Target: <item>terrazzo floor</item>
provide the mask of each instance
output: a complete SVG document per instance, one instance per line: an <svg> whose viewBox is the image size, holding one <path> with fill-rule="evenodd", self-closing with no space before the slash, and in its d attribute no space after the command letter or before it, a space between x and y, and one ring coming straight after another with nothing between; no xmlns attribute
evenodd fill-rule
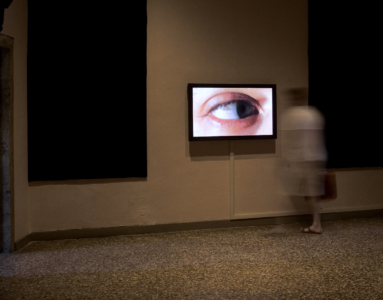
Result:
<svg viewBox="0 0 383 300"><path fill-rule="evenodd" d="M383 218L369 218L327 222L323 222L323 235L299 233L300 224L294 224L194 231L132 236L39 242L31 243L16 253L0 256L0 300L22 299L221 299L281 300L286 299L361 299L366 300L383 299Z"/></svg>

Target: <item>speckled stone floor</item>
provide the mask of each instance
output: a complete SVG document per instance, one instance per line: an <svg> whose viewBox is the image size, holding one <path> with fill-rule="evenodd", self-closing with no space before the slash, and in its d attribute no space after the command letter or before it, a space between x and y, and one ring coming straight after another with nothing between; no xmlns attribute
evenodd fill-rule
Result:
<svg viewBox="0 0 383 300"><path fill-rule="evenodd" d="M300 224L294 224L194 231L148 235L41 242L32 243L16 253L0 256L0 299L144 299L250 299L255 300L312 299L383 299L383 218L370 218L327 222L323 222L323 235L299 233Z"/></svg>

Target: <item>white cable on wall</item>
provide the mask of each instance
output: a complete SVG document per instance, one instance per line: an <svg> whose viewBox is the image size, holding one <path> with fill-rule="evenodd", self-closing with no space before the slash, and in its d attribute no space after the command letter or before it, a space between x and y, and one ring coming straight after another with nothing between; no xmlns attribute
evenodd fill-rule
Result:
<svg viewBox="0 0 383 300"><path fill-rule="evenodd" d="M230 219L234 219L235 214L234 197L234 150L233 141L230 141L230 166L229 170L230 174Z"/></svg>

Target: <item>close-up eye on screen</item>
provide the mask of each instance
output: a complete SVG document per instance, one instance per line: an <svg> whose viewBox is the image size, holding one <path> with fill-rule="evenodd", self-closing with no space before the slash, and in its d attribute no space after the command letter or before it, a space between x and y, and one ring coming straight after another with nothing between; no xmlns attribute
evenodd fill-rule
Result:
<svg viewBox="0 0 383 300"><path fill-rule="evenodd" d="M226 84L218 85L194 84L188 84L189 118L189 140L233 139L266 138L276 138L275 100L276 85L230 85Z"/></svg>

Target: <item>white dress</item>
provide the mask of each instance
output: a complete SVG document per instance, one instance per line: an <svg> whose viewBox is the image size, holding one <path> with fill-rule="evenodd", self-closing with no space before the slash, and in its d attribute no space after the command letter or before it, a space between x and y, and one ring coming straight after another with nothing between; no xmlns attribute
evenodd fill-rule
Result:
<svg viewBox="0 0 383 300"><path fill-rule="evenodd" d="M286 110L282 117L282 163L280 171L284 192L290 195L305 196L320 196L324 194L324 185L325 163L327 159L327 154L324 143L323 131L324 127L324 119L319 111L315 107L302 106L298 106Z"/></svg>

